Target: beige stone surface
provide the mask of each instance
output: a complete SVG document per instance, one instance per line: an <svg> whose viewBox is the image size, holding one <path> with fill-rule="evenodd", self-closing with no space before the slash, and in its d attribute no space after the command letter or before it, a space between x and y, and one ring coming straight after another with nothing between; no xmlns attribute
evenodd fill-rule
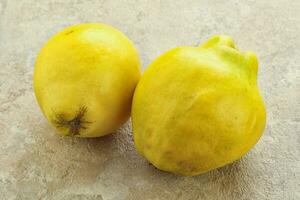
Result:
<svg viewBox="0 0 300 200"><path fill-rule="evenodd" d="M37 199L48 200L52 199L135 200L143 199L184 200L204 199L217 200L300 200L300 63L300 1L276 0L272 1L236 0L160 0L39 0L0 0L0 199L33 200ZM215 34L225 33L232 36L241 50L251 50L257 53L260 61L259 76L259 84L267 106L268 118L265 133L253 150L240 160L223 168L195 177L182 177L159 171L154 168L134 150L130 122L112 135L97 139L62 138L56 135L54 130L43 117L37 105L32 88L32 79L34 60L43 43L54 33L66 26L83 22L102 22L110 24L120 29L134 41L140 53L144 68L162 52L179 45L197 45Z"/></svg>

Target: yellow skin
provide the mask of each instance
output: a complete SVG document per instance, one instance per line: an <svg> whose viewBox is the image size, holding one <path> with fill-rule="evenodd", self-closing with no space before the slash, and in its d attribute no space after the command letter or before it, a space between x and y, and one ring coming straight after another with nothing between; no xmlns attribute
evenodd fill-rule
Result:
<svg viewBox="0 0 300 200"><path fill-rule="evenodd" d="M111 133L129 118L132 98L137 83L140 77L140 62L138 54L132 42L122 33L116 29L107 25L101 24L79 24L65 29L53 36L45 45L41 50L36 60L34 75L34 89L36 97L42 111L46 117L57 129L59 134L83 137L96 137L105 135Z"/></svg>
<svg viewBox="0 0 300 200"><path fill-rule="evenodd" d="M266 114L264 104L256 83L258 62L254 53L250 52L242 53L238 51L230 37L226 36L215 36L199 47L181 47L175 48L163 54L148 67L138 84L134 96L132 108L132 119L135 145L138 151L156 167L160 169L178 174L191 176L200 174L232 162L238 159L252 148L261 136L264 130Z"/></svg>

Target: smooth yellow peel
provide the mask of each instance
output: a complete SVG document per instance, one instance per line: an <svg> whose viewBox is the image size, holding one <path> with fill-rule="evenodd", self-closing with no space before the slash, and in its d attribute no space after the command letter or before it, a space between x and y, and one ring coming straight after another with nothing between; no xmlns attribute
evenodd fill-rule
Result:
<svg viewBox="0 0 300 200"><path fill-rule="evenodd" d="M250 52L242 53L237 49L232 39L227 36L215 36L200 47L179 47L171 50L158 57L147 69L139 82L134 95L132 110L132 119L135 145L138 151L156 167L162 170L184 175L197 175L222 166L238 159L252 148L261 136L265 127L266 113L263 100L259 93L256 80L258 63L255 54Z"/></svg>
<svg viewBox="0 0 300 200"><path fill-rule="evenodd" d="M140 62L138 54L131 41L122 33L116 29L107 25L101 24L81 24L66 28L52 37L44 46L41 50L36 60L34 75L34 89L36 97L42 111L50 123L52 123L57 129L59 134L64 135L75 135L81 137L93 137L102 136L112 132L116 129L129 118L132 98L135 87L140 77Z"/></svg>

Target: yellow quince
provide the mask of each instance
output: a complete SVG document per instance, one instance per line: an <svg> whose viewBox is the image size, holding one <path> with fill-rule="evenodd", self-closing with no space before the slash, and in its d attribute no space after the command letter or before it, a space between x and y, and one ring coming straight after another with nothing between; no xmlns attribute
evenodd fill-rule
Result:
<svg viewBox="0 0 300 200"><path fill-rule="evenodd" d="M197 47L181 47L175 48L158 57L147 69L139 82L134 95L132 110L132 119L135 145L138 151L156 167L162 170L184 175L197 175L225 165L238 159L251 149L257 142L261 136L265 127L266 115L265 107L257 85L257 80L258 61L254 53L250 52L241 53L236 47L232 39L227 36L220 35L213 37L201 46Z"/></svg>
<svg viewBox="0 0 300 200"><path fill-rule="evenodd" d="M34 89L37 100L41 109L48 121L56 127L59 134L64 135L83 137L96 137L105 135L111 133L129 118L133 93L140 76L140 62L138 54L132 42L122 33L116 29L110 26L102 24L79 24L65 29L53 36L44 46L41 50L36 60L34 74Z"/></svg>

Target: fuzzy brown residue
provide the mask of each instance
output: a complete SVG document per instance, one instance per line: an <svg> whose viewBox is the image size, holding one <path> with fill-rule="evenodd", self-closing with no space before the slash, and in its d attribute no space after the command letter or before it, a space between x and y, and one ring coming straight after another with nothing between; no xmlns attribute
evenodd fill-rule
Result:
<svg viewBox="0 0 300 200"><path fill-rule="evenodd" d="M69 136L73 136L80 135L80 130L84 130L88 128L87 125L88 124L92 122L90 122L85 120L84 118L87 111L87 107L85 106L81 106L75 115L71 120L67 120L64 114L63 113L55 114L55 118L53 121L57 128L68 128L69 130Z"/></svg>

